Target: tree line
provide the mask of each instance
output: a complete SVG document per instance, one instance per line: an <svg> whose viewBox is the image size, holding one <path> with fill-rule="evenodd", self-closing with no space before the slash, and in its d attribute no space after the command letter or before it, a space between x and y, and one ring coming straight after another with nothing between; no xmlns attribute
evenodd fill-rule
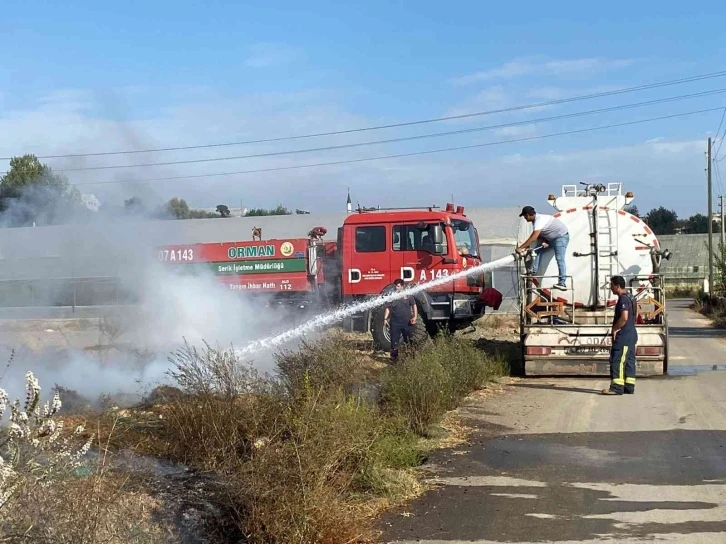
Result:
<svg viewBox="0 0 726 544"><path fill-rule="evenodd" d="M33 155L12 158L7 173L0 178L0 226L19 226L60 224L78 218L91 218L94 213L83 205L80 192L70 184L66 177L56 172ZM230 218L231 214L229 207L223 204L216 205L216 212L194 209L182 198L175 197L163 204L152 207L147 206L140 197L135 196L124 201L123 205L102 205L99 211L112 216L135 216L153 219L175 219ZM636 206L627 206L626 210L640 218L658 235L681 233L708 233L708 221L706 216L700 213L681 220L675 211L660 206L641 216ZM247 211L246 216L292 215L293 211L279 205L274 209L254 208ZM305 210L295 209L294 214L309 214ZM713 231L720 232L720 225L714 222Z"/></svg>
<svg viewBox="0 0 726 544"><path fill-rule="evenodd" d="M640 215L637 206L626 206L625 210L643 220L653 231L657 235L667 235L680 233L687 234L702 234L708 232L708 219L706 215L698 213L691 216L685 219L680 219L675 211L664 207L654 208L644 215ZM721 227L719 222L713 221L712 228L714 232L720 232Z"/></svg>
<svg viewBox="0 0 726 544"><path fill-rule="evenodd" d="M70 184L66 177L54 171L32 154L11 158L8 171L0 179L0 226L21 226L61 224L76 220L91 219L96 213L85 206L80 192ZM102 204L98 210L102 215L116 217L123 216L162 220L175 219L231 218L231 211L227 205L222 204L216 205L216 212L191 208L184 199L175 197L160 205L148 206L138 195L124 201L122 205ZM293 215L292 211L281 205L271 209L257 208L251 209L245 214L249 216ZM306 214L310 212L297 209L295 214Z"/></svg>

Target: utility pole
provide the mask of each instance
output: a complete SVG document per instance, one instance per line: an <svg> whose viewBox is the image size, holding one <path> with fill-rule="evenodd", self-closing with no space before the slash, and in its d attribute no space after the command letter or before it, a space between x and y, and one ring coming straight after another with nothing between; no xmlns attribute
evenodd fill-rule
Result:
<svg viewBox="0 0 726 544"><path fill-rule="evenodd" d="M725 214L724 203L724 195L719 195L720 204L719 202L720 209L721 223L721 251L726 245L726 227L724 223Z"/></svg>
<svg viewBox="0 0 726 544"><path fill-rule="evenodd" d="M709 295L713 293L713 232L712 195L712 169L711 152L712 142L710 137L708 138L707 157L707 174L708 196L708 238L709 260Z"/></svg>

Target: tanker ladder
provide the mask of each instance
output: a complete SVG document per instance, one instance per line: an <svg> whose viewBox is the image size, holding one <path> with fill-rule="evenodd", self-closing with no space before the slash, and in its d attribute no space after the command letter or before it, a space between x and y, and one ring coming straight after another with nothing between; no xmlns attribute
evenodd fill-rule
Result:
<svg viewBox="0 0 726 544"><path fill-rule="evenodd" d="M621 193L621 186L619 182L605 184L600 184L588 187L594 197L593 208L593 228L595 247L594 251L597 287L597 297L595 303L599 305L601 298L606 301L609 295L610 281L613 276L617 275L618 261L619 219L617 198Z"/></svg>

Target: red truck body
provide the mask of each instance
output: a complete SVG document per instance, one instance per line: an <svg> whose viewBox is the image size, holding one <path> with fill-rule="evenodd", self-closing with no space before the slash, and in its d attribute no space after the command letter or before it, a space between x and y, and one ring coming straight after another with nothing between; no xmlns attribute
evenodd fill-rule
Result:
<svg viewBox="0 0 726 544"><path fill-rule="evenodd" d="M210 273L232 290L273 295L275 300L312 303L316 306L329 307L379 295L390 290L395 279L402 278L408 284L417 284L453 274L480 264L478 233L462 208L449 204L444 211L436 208L360 211L349 214L337 231L336 242L324 240L325 228L313 229L307 238L295 238L175 245L157 248L159 261L175 266L182 273ZM431 334L444 325L454 329L469 325L484 312L480 298L484 284L482 275L474 275L431 288L416 296L423 325ZM373 311L359 316L357 330L371 330L380 348L385 349L388 334L383 328L381 312Z"/></svg>
<svg viewBox="0 0 726 544"><path fill-rule="evenodd" d="M256 241L245 241L166 246L158 249L158 259L163 262L184 266L184 273L214 274L219 282L228 286L232 290L274 293L309 292L315 290L318 279L309 275L308 258L308 251L310 240L306 238Z"/></svg>

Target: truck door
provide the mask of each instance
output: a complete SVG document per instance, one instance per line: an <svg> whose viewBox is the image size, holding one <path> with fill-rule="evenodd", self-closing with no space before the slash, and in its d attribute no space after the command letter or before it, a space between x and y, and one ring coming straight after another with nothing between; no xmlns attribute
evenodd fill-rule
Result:
<svg viewBox="0 0 726 544"><path fill-rule="evenodd" d="M344 264L342 274L345 287L343 291L345 295L357 295L378 294L396 278L391 278L390 245L390 225L383 224L346 225L345 237L347 241L344 247L345 255L343 260Z"/></svg>
<svg viewBox="0 0 726 544"><path fill-rule="evenodd" d="M403 278L406 283L413 282L419 283L432 280L436 277L436 264L440 264L442 258L434 253L435 247L432 229L419 227L417 223L409 224L401 223L392 225L392 240L391 263L392 275Z"/></svg>

